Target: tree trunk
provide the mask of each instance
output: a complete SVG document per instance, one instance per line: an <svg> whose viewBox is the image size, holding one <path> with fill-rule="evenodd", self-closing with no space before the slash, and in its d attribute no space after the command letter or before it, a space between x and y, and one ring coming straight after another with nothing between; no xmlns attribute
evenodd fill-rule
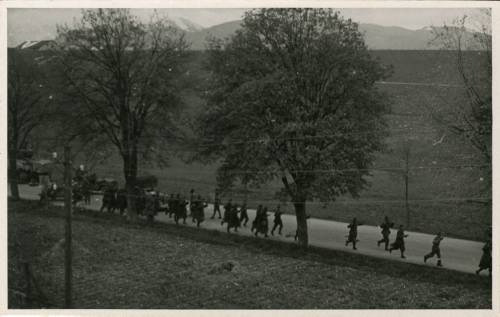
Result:
<svg viewBox="0 0 500 317"><path fill-rule="evenodd" d="M135 190L135 181L130 178L128 178L127 180L126 178L126 183L125 188L126 186L127 207L127 220L131 221L135 221L137 218L136 197L135 197L137 194Z"/></svg>
<svg viewBox="0 0 500 317"><path fill-rule="evenodd" d="M8 178L10 186L11 196L13 200L20 200L18 184L17 162L17 152L15 149L11 149L8 154L9 160L9 176Z"/></svg>
<svg viewBox="0 0 500 317"><path fill-rule="evenodd" d="M137 221L137 210L136 205L137 197L137 193L135 189L137 176L137 151L133 150L123 157L124 161L124 172L126 184L125 184L127 199L127 219L130 221Z"/></svg>
<svg viewBox="0 0 500 317"><path fill-rule="evenodd" d="M305 200L303 199L299 199L301 200L295 202L294 204L297 222L297 228L298 242L301 247L306 248L308 247L308 233Z"/></svg>

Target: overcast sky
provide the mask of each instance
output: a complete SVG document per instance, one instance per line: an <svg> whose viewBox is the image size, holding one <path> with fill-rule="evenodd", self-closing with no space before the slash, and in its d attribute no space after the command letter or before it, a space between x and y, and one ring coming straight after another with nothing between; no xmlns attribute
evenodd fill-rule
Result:
<svg viewBox="0 0 500 317"><path fill-rule="evenodd" d="M397 26L413 30L432 25L440 25L451 22L455 18L460 16L477 14L477 9L463 9L453 8L437 9L387 8L377 9L354 8L350 9L340 9L343 15L361 23L371 23L386 26ZM8 13L8 46L16 45L25 40L35 40L50 39L55 37L56 25L66 23L71 24L74 19L80 16L80 9L27 9L9 8ZM208 27L222 23L240 19L246 9L159 9L160 12L174 19L181 17L185 18L204 27ZM150 16L152 9L131 9L132 13L144 19Z"/></svg>

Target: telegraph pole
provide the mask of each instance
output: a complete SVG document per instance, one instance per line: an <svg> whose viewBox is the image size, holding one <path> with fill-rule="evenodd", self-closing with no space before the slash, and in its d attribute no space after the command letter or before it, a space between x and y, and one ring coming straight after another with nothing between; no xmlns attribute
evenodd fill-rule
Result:
<svg viewBox="0 0 500 317"><path fill-rule="evenodd" d="M66 310L72 308L72 184L71 150L69 146L65 146L64 150L65 192L65 203L64 203L66 212L65 231L65 306Z"/></svg>
<svg viewBox="0 0 500 317"><path fill-rule="evenodd" d="M406 223L406 228L409 229L410 225L410 211L408 199L408 193L409 173L409 153L410 151L409 146L405 151L405 177L404 175L405 181L405 200L406 218L407 216Z"/></svg>

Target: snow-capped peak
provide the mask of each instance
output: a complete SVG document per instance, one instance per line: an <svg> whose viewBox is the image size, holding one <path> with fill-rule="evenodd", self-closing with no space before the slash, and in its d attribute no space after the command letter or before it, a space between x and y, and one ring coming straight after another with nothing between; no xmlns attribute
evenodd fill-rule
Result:
<svg viewBox="0 0 500 317"><path fill-rule="evenodd" d="M194 32L199 31L204 29L205 28L200 25L195 23L185 18L181 17L171 17L169 18L174 22L176 26L185 31L190 32Z"/></svg>

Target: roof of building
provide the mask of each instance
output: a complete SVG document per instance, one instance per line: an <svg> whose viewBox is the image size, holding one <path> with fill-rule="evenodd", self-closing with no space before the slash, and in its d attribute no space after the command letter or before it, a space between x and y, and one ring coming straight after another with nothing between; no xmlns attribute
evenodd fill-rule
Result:
<svg viewBox="0 0 500 317"><path fill-rule="evenodd" d="M41 50L54 48L53 47L55 46L55 41L53 40L43 40L39 41L25 41L17 46L16 48L21 49Z"/></svg>

